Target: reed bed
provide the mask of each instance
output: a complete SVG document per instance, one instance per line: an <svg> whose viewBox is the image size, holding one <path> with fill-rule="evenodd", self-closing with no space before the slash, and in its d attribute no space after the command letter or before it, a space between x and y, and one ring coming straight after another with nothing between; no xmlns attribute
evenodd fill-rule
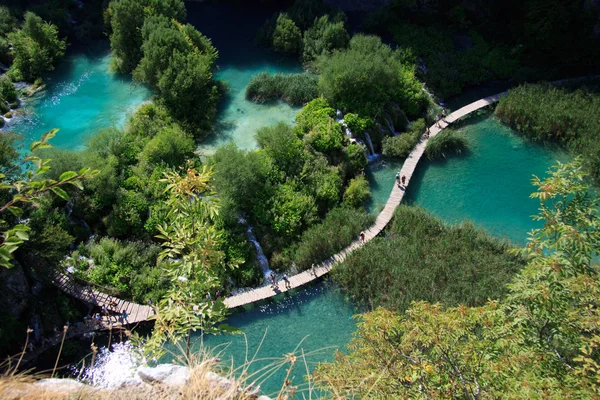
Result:
<svg viewBox="0 0 600 400"><path fill-rule="evenodd" d="M596 181L600 181L600 133L598 127L600 127L600 96L584 88L576 89L571 89L564 87L554 87L548 84L528 84L516 88L509 91L508 95L501 100L496 109L495 113L501 121L530 138L537 141L558 143L574 155L584 155L584 165L592 175Z"/></svg>
<svg viewBox="0 0 600 400"><path fill-rule="evenodd" d="M468 142L464 134L452 129L447 128L429 140L426 145L425 154L428 159L435 159L446 158L453 154L460 154L468 149Z"/></svg>
<svg viewBox="0 0 600 400"><path fill-rule="evenodd" d="M511 247L509 242L491 237L468 221L451 227L417 207L400 205L385 235L374 239L348 257L345 261L334 268L332 274L335 280L345 288L347 294L363 305L373 308L381 306L400 312L406 311L412 301L440 302L449 306L464 304L471 306L480 305L488 299L499 298L506 292L505 286L525 264L523 259L508 252Z"/></svg>
<svg viewBox="0 0 600 400"><path fill-rule="evenodd" d="M319 79L317 75L310 73L280 74L282 73L270 74L266 71L253 77L246 88L246 98L257 103L263 103L279 99L284 101L291 105L302 105L319 96L317 84Z"/></svg>

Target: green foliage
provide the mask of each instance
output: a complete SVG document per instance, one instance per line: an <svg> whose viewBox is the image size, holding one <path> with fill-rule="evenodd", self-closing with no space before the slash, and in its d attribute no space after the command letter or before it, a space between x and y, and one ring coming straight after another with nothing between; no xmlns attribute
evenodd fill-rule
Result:
<svg viewBox="0 0 600 400"><path fill-rule="evenodd" d="M344 115L344 121L350 130L353 134L358 135L362 134L363 132L372 127L373 121L369 118L365 118L358 115L351 113L347 113L349 114Z"/></svg>
<svg viewBox="0 0 600 400"><path fill-rule="evenodd" d="M358 239L360 232L370 226L374 221L375 218L362 209L352 209L344 207L332 209L321 223L312 226L303 233L298 243L293 246L288 252L292 253L291 261L299 271L309 269L313 263L317 264L328 259L334 254L340 251L354 241Z"/></svg>
<svg viewBox="0 0 600 400"><path fill-rule="evenodd" d="M143 193L120 188L117 193L116 202L111 213L106 218L107 233L111 236L122 238L138 235L142 233L147 216L149 204Z"/></svg>
<svg viewBox="0 0 600 400"><path fill-rule="evenodd" d="M344 193L343 202L351 207L357 208L362 206L371 196L369 184L366 178L362 175L358 177L351 180L350 181Z"/></svg>
<svg viewBox="0 0 600 400"><path fill-rule="evenodd" d="M425 96L421 90L419 84L414 77L412 65L403 63L402 54L398 51L392 50L389 46L382 43L380 38L375 36L355 35L350 41L348 50L336 51L332 55L320 57L317 61L318 68L321 73L319 84L320 89L327 100L345 110L367 116L376 116L385 105L390 102L396 102L411 115L415 114L424 107Z"/></svg>
<svg viewBox="0 0 600 400"><path fill-rule="evenodd" d="M69 246L73 243L75 238L69 232L69 222L64 212L56 210L50 210L43 207L31 212L29 227L32 233L26 248L29 252L34 253L52 263L58 263L65 255Z"/></svg>
<svg viewBox="0 0 600 400"><path fill-rule="evenodd" d="M31 154L24 158L18 166L23 168L23 162L32 164L32 168L22 177L18 174L12 175L0 174L0 190L7 194L0 209L0 213L8 212L14 217L12 221L0 220L4 232L2 234L3 241L0 247L0 267L11 267L12 254L28 239L31 228L14 220L24 215L24 206L38 203L43 195L51 192L62 199L68 201L69 196L63 187L71 185L79 189L83 188L82 181L94 176L98 172L87 168L81 168L79 172L69 171L62 172L57 179L47 178L43 175L51 171L50 160L41 158L32 154L39 149L51 148L48 141L56 135L56 129L43 135L41 139L32 143L30 149Z"/></svg>
<svg viewBox="0 0 600 400"><path fill-rule="evenodd" d="M42 76L43 73L53 70L55 61L63 56L66 46L66 42L58 38L58 29L53 25L43 21L42 19L33 13L27 11L22 28L9 34L8 38L13 47L14 60L9 73L15 80L24 79L28 81L32 81Z"/></svg>
<svg viewBox="0 0 600 400"><path fill-rule="evenodd" d="M259 145L274 162L274 165L288 176L293 177L297 175L301 170L305 159L303 142L294 134L291 127L283 122L279 122L278 124L273 126L260 128L256 134L256 139Z"/></svg>
<svg viewBox="0 0 600 400"><path fill-rule="evenodd" d="M11 177L20 172L19 157L19 153L16 148L16 144L20 137L20 136L14 133L7 132L0 135L0 174Z"/></svg>
<svg viewBox="0 0 600 400"><path fill-rule="evenodd" d="M526 85L510 90L508 95L501 100L496 109L496 114L502 122L510 126L534 140L556 142L568 149L574 155L583 154L584 164L595 180L600 180L600 137L598 131L600 124L600 95L582 89L572 90L543 85Z"/></svg>
<svg viewBox="0 0 600 400"><path fill-rule="evenodd" d="M425 130L425 122L423 119L419 119L412 124L408 131L397 136L389 137L384 137L382 143L383 150L382 151L383 155L390 157L406 158L419 141Z"/></svg>
<svg viewBox="0 0 600 400"><path fill-rule="evenodd" d="M302 47L302 34L300 30L296 25L292 19L290 19L286 13L282 13L278 16L273 34L273 47L275 51L292 54L298 54Z"/></svg>
<svg viewBox="0 0 600 400"><path fill-rule="evenodd" d="M246 98L258 103L262 103L277 99L281 99L291 105L302 105L318 96L318 76L310 73L280 74L281 73L271 74L264 72L253 77L246 88Z"/></svg>
<svg viewBox="0 0 600 400"><path fill-rule="evenodd" d="M115 62L113 64L116 70L125 73L132 72L137 66L143 56L142 43L143 45L142 31L146 18L154 16L162 16L182 22L186 16L185 4L180 0L112 0L109 4L106 14L107 21L111 28L110 40Z"/></svg>
<svg viewBox="0 0 600 400"><path fill-rule="evenodd" d="M508 287L510 293L500 300L490 301L479 307L460 306L448 309L445 304L413 303L403 316L381 308L361 316L357 334L352 340L346 354L337 353L336 362L320 365L315 376L317 384L343 396L365 398L406 398L427 396L433 398L538 398L596 398L599 391L600 332L598 328L599 269L591 260L600 253L600 220L598 214L600 199L591 198L582 173L581 160L555 167L545 180L534 178L533 183L537 190L531 196L540 200L540 214L534 218L545 223L530 233L528 245L517 253L527 259L527 264ZM404 234L412 235L414 227L397 219L395 224L404 224ZM393 254L411 253L411 247L401 246L394 249ZM414 242L424 242L424 235L414 235ZM440 256L452 258L456 252L452 251ZM437 243L428 246L428 253L435 250ZM429 288L437 289L438 285L428 281ZM440 231L434 224L430 232ZM458 260L452 272L462 264ZM386 281L388 277L380 274L380 279ZM490 268L483 260L482 268Z"/></svg>
<svg viewBox="0 0 600 400"><path fill-rule="evenodd" d="M446 158L448 154L455 153L459 154L468 149L468 142L465 136L461 132L446 128L428 141L425 151L425 155L430 159L442 158Z"/></svg>
<svg viewBox="0 0 600 400"><path fill-rule="evenodd" d="M356 144L350 144L344 148L344 155L347 161L348 170L345 176L354 176L364 171L368 164L368 160L365 154L365 151L363 146Z"/></svg>
<svg viewBox="0 0 600 400"><path fill-rule="evenodd" d="M0 6L0 36L5 36L17 28L17 22L13 15L8 7L4 6Z"/></svg>
<svg viewBox="0 0 600 400"><path fill-rule="evenodd" d="M505 285L524 264L523 260L509 253L510 246L505 242L492 238L468 223L457 226L449 226L419 209L408 206L401 206L396 210L393 222L385 238L377 238L349 257L334 270L334 278L346 288L348 294L360 302L373 307L383 306L402 313L414 301L423 300L443 303L450 306L461 304L472 306L480 305L490 298L498 298L505 294Z"/></svg>
<svg viewBox="0 0 600 400"><path fill-rule="evenodd" d="M291 18L298 26L303 31L309 28L317 18L325 14L331 13L332 11L331 7L321 0L295 0L291 7L289 9L289 15ZM343 18L341 17L336 17L336 20Z"/></svg>
<svg viewBox="0 0 600 400"><path fill-rule="evenodd" d="M192 157L195 146L194 140L186 133L178 127L170 127L163 130L151 139L145 146L140 157L152 164L157 164L164 163L172 167L183 165L185 160Z"/></svg>
<svg viewBox="0 0 600 400"><path fill-rule="evenodd" d="M305 141L310 144L318 151L326 153L341 149L344 142L344 138L341 125L334 120L335 112L323 98L317 98L307 104L296 117L296 125L294 129L299 136L304 136Z"/></svg>
<svg viewBox="0 0 600 400"><path fill-rule="evenodd" d="M292 238L296 236L303 230L315 222L317 209L314 198L310 195L302 192L298 190L297 185L293 182L287 182L278 186L275 190L274 195L269 204L267 212L273 228L279 234Z"/></svg>
<svg viewBox="0 0 600 400"><path fill-rule="evenodd" d="M344 22L332 22L327 14L314 20L314 24L304 32L304 37L302 58L304 63L311 63L316 60L319 56L330 54L333 50L345 48L348 44L349 40L349 36L344 27Z"/></svg>
<svg viewBox="0 0 600 400"><path fill-rule="evenodd" d="M15 87L11 80L5 75L0 78L0 101L14 102L18 100L18 95Z"/></svg>

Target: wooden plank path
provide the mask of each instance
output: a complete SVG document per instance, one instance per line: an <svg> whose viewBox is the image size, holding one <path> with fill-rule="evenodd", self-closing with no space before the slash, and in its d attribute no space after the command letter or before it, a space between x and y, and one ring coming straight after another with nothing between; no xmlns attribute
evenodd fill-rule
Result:
<svg viewBox="0 0 600 400"><path fill-rule="evenodd" d="M477 110L500 101L498 100L508 92L504 92L484 98L463 107L447 116L446 122L440 122L440 128L435 126L430 127L430 137L423 136L404 162L399 174L407 179L406 186L400 187L395 183L383 211L377 216L375 224L365 231L365 243L373 239L385 228L392 218L396 208L402 201L406 188L410 181L418 163L424 153L428 140L436 135L451 123ZM149 306L136 304L104 293L85 285L81 285L62 273L55 272L52 280L57 287L66 293L84 302L100 307L104 306L110 311L118 315L125 311L129 314L127 320L122 323L117 316L105 317L96 329L105 329L111 327L132 324L149 320L154 314L154 309ZM286 288L283 281L279 281L276 287L267 286L258 288L226 298L224 301L228 308L234 308L270 298L292 289L300 287L317 279L328 273L335 264L341 262L352 252L364 244L357 240L313 269L305 271L290 277L290 287Z"/></svg>
<svg viewBox="0 0 600 400"><path fill-rule="evenodd" d="M358 239L343 250L317 266L312 270L305 271L290 277L290 287L286 288L283 281L279 281L276 287L268 286L258 288L226 298L224 302L230 308L235 308L273 297L283 292L302 286L315 280L329 272L335 263L343 261L349 254L377 236L387 225L391 220L395 210L402 200L406 189L410 181L418 163L424 153L428 140L436 135L450 124L475 111L499 101L508 92L504 92L484 98L463 107L447 116L446 122L440 121L440 128L434 125L430 127L430 137L423 136L404 162L399 174L406 177L406 185L401 187L395 184L394 185L384 208L377 217L374 225L365 231L365 240L362 244Z"/></svg>
<svg viewBox="0 0 600 400"><path fill-rule="evenodd" d="M104 307L110 312L117 314L112 316L103 316L96 329L110 328L108 327L134 324L149 320L154 313L154 309L152 307L131 302L106 294L91 287L80 284L63 273L55 272L52 281L62 291L84 302L101 308ZM120 317L124 310L128 315L127 319L123 320Z"/></svg>

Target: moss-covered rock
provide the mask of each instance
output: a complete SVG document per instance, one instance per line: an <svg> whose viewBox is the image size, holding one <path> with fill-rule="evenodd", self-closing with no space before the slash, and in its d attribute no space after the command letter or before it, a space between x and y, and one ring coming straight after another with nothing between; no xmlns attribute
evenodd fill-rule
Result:
<svg viewBox="0 0 600 400"><path fill-rule="evenodd" d="M5 119L6 118L10 118L9 119L13 117L13 113L10 111L4 114Z"/></svg>

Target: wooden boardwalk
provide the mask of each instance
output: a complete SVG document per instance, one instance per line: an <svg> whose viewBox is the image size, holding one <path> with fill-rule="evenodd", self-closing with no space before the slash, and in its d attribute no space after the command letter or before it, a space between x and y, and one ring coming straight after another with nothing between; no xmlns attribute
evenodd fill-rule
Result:
<svg viewBox="0 0 600 400"><path fill-rule="evenodd" d="M418 163L424 153L428 140L436 135L450 124L475 111L499 101L499 99L508 92L504 92L484 98L463 107L447 116L446 122L440 122L440 128L434 125L430 129L430 136L427 138L423 135L418 143L406 159L400 171L400 176L406 176L406 185L402 187L394 184L385 207L377 217L374 225L365 231L365 239L364 244L357 240L343 250L317 266L313 269L302 272L289 278L290 287L286 288L283 281L279 281L276 288L269 286L254 289L225 299L225 304L230 308L235 308L273 297L281 293L301 286L311 282L328 273L335 263L342 261L352 252L377 236L390 222L397 207L402 201L406 188L409 184Z"/></svg>
<svg viewBox="0 0 600 400"><path fill-rule="evenodd" d="M96 329L105 329L110 327L134 324L149 320L154 313L154 309L150 306L138 304L121 299L117 297L108 295L89 286L80 284L66 275L59 272L55 272L52 281L60 290L86 303L96 306L100 308L105 307L109 311L108 315L103 315L101 320L97 324ZM124 311L129 315L124 321L120 318Z"/></svg>
<svg viewBox="0 0 600 400"><path fill-rule="evenodd" d="M102 320L93 330L104 329L147 321L154 315L154 309L149 306L136 304L104 293L90 287L78 283L64 274L56 272L52 280L57 287L66 293L84 302L100 307L104 306L115 315L111 316L103 316ZM507 92L503 92L474 102L452 113L446 119L446 123L440 121L440 128L435 126L430 127L430 134L429 138L422 136L419 142L411 152L405 161L399 175L407 177L406 186L400 187L394 184L387 202L383 210L377 217L374 225L365 231L365 243L373 239L385 228L392 218L396 208L402 201L406 187L410 182L417 165L424 153L428 140L436 135L451 123L473 112L498 101ZM341 262L352 252L364 244L357 240L344 249L313 269L305 271L290 277L290 287L286 288L284 282L280 281L276 288L268 286L258 288L226 298L224 301L228 308L235 308L273 297L280 293L299 287L311 282L328 273L335 263ZM121 321L119 317L125 310L128 315L127 320Z"/></svg>

